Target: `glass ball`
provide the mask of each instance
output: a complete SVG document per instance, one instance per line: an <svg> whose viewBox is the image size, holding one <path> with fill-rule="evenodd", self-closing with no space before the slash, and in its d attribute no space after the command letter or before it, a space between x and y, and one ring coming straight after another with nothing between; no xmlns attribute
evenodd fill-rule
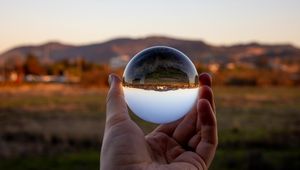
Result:
<svg viewBox="0 0 300 170"><path fill-rule="evenodd" d="M125 100L132 112L142 119L154 123L169 123L178 120L191 110L197 99L199 88L198 74L194 65L188 57L180 51L170 47L162 46L154 46L141 51L132 58L127 65L124 71L122 83L124 92Z"/></svg>

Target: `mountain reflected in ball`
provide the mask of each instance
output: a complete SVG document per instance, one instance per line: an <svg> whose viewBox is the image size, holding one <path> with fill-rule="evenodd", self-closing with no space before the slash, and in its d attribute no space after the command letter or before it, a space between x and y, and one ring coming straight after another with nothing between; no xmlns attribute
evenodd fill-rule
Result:
<svg viewBox="0 0 300 170"><path fill-rule="evenodd" d="M185 115L194 105L197 99L199 87L198 76L197 71L194 65L186 55L179 51L173 48L164 46L157 46L148 48L140 52L132 58L126 67L123 76L123 85L125 100L130 109L140 118L153 123L168 123L179 119Z"/></svg>

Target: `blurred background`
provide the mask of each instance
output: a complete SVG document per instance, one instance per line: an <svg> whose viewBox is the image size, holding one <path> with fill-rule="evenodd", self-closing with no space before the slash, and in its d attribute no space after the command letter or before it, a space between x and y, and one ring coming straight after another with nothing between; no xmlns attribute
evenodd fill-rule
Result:
<svg viewBox="0 0 300 170"><path fill-rule="evenodd" d="M219 132L219 145L215 159L210 169L239 169L300 170L300 21L300 0L256 0L248 1L212 0L208 1L190 0L181 1L177 0L153 1L129 0L125 1L107 0L98 1L94 0L79 1L63 0L42 1L32 0L1 0L0 12L0 169L32 169L57 170L98 169L105 116L105 99L108 87L107 80L109 73L115 72L121 76L128 61L139 51L154 45L167 45L178 49L187 54L194 63L199 73L208 72L212 75L214 92L216 101ZM156 125L145 122L133 116L134 119L146 133L152 130Z"/></svg>

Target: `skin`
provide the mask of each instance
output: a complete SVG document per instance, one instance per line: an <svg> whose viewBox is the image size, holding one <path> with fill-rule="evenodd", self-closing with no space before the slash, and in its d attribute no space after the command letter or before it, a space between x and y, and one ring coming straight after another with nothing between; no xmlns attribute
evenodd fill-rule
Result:
<svg viewBox="0 0 300 170"><path fill-rule="evenodd" d="M143 132L129 116L127 106L124 99L124 95L120 78L113 74L109 76L110 89L107 96L107 101L106 122L102 148L101 155L100 169L103 170L188 170L204 170L208 169L214 157L218 142L217 131L217 123L215 113L215 106L213 98L213 94L211 88L211 77L205 73L199 76L201 88L197 102L191 110L186 116L175 122L160 125L149 134L145 136Z"/></svg>

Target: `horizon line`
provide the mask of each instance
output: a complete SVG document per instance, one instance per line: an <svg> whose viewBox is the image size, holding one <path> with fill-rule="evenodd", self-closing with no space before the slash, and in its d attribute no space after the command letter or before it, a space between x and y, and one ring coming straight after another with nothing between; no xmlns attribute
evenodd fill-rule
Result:
<svg viewBox="0 0 300 170"><path fill-rule="evenodd" d="M51 39L39 42L40 43L22 43L18 44L6 49L7 50L1 50L0 52L0 56L5 53L13 49L22 47L27 46L40 46L45 45L51 43L58 43L64 45L68 45L76 47L77 46L84 46L96 44L102 44L111 41L119 39L131 39L136 40L140 39L153 38L155 37L160 38L168 38L177 40L192 41L199 41L211 46L224 47L228 47L238 45L256 44L263 45L289 45L294 47L300 49L300 45L290 42L266 42L259 40L254 40L242 41L230 43L212 43L208 41L203 38L197 38L185 37L177 36L162 34L148 34L150 35L140 36L121 36L123 35L118 36L114 36L103 40L86 42L80 43L74 43L56 39Z"/></svg>

